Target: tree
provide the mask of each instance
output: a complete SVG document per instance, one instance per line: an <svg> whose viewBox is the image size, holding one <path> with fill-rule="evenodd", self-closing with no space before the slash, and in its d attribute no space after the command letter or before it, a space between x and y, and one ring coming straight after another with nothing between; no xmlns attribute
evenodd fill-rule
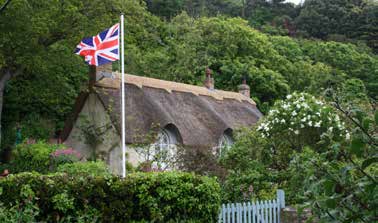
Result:
<svg viewBox="0 0 378 223"><path fill-rule="evenodd" d="M8 5L9 4L11 0L6 0L0 8L0 13L5 10Z"/></svg>
<svg viewBox="0 0 378 223"><path fill-rule="evenodd" d="M347 42L365 41L376 53L377 51L376 41L377 37L377 28L378 4L376 1L364 0L306 0L295 22L297 27L304 36L332 40Z"/></svg>
<svg viewBox="0 0 378 223"><path fill-rule="evenodd" d="M341 76L345 76L348 78L357 78L363 81L370 97L376 98L378 94L378 68L378 62L377 57L368 52L360 49L356 46L352 44L346 44L335 42L325 42L303 41L302 44L302 48L306 55L316 62L320 62L333 67L335 73L337 73Z"/></svg>

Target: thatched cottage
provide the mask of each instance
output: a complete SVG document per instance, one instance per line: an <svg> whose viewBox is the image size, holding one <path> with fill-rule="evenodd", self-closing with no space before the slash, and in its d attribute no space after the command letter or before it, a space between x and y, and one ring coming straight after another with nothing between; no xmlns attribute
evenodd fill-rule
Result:
<svg viewBox="0 0 378 223"><path fill-rule="evenodd" d="M255 103L249 96L249 87L245 83L239 86L239 93L214 89L214 80L207 70L205 83L203 87L131 75L125 76L126 102L126 137L128 161L136 165L144 159L133 145L143 143L146 138L150 139L151 129L158 129L158 134L151 138L156 141L151 143L159 150L170 149L174 145L179 145L188 148L214 148L214 152L232 143L232 133L234 129L255 124L262 115L256 107ZM121 109L120 102L121 89L119 74L111 71L111 66L91 67L89 86L89 90L82 92L77 98L72 116L66 122L61 138L66 144L72 147L88 158L93 155L102 157L108 164L113 173L120 173L122 162L120 136L121 125L120 120Z"/></svg>

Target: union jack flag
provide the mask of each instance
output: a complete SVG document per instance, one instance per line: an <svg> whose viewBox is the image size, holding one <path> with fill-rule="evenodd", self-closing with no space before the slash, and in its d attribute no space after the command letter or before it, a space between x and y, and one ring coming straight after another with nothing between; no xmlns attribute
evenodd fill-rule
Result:
<svg viewBox="0 0 378 223"><path fill-rule="evenodd" d="M87 64L92 65L98 66L109 63L115 61L119 59L118 46L119 48L119 24L117 24L93 37L84 38L76 48L75 53L78 55L84 56Z"/></svg>

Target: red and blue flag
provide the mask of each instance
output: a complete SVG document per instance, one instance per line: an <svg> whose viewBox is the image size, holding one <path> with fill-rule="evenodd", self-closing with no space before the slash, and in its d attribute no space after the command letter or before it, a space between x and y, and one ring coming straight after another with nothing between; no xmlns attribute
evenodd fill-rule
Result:
<svg viewBox="0 0 378 223"><path fill-rule="evenodd" d="M110 63L114 61L119 60L119 24L117 24L93 37L84 38L76 48L75 53L81 56L84 56L87 64L92 65L99 66L105 64Z"/></svg>

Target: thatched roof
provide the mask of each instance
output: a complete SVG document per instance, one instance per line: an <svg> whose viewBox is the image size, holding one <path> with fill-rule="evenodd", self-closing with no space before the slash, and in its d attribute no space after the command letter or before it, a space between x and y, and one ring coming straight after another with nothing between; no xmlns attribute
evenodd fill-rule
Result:
<svg viewBox="0 0 378 223"><path fill-rule="evenodd" d="M196 86L150 78L131 75L126 75L126 81L125 85L126 93L126 143L134 143L140 140L144 135L148 134L152 126L157 126L164 127L170 124L176 127L181 137L183 146L207 147L216 145L223 133L227 130L255 124L262 115L256 107L254 101L239 93L217 90L210 90L204 87ZM121 125L120 118L121 111L120 100L121 91L118 74L115 79L106 78L95 83L95 92L107 110L119 133Z"/></svg>

